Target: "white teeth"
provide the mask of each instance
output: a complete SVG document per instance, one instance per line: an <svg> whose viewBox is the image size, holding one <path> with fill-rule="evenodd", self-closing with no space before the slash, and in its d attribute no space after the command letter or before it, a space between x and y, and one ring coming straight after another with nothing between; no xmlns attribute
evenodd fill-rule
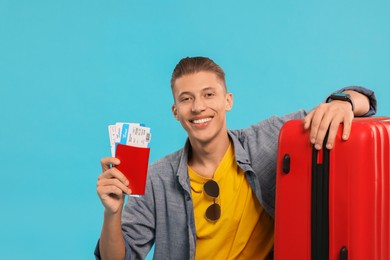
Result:
<svg viewBox="0 0 390 260"><path fill-rule="evenodd" d="M202 119L196 120L191 121L196 124L201 124L207 122L211 120L211 118L206 118Z"/></svg>

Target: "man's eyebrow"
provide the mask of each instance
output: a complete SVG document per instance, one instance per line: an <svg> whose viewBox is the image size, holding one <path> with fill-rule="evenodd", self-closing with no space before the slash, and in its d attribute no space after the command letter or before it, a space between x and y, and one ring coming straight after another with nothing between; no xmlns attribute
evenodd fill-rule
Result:
<svg viewBox="0 0 390 260"><path fill-rule="evenodd" d="M182 93L181 91L178 95L179 97L183 95L194 95L193 92L189 91L183 91ZM210 86L208 87L206 87L201 90L201 92L205 92L207 91L214 90L217 88Z"/></svg>
<svg viewBox="0 0 390 260"><path fill-rule="evenodd" d="M203 91L214 90L215 88L216 87L208 86L210 87L206 87L201 90Z"/></svg>
<svg viewBox="0 0 390 260"><path fill-rule="evenodd" d="M185 92L181 92L177 95L179 96L186 95L191 95L193 94L189 91L183 91Z"/></svg>

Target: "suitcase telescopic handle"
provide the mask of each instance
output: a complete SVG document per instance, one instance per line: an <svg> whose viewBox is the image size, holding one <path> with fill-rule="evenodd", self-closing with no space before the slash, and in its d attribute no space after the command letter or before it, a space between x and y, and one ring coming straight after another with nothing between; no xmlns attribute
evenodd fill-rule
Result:
<svg viewBox="0 0 390 260"><path fill-rule="evenodd" d="M327 134L324 141L323 149L319 152L313 145L312 150L312 165L311 208L311 255L313 260L329 260L329 158L330 152L325 145L327 138Z"/></svg>
<svg viewBox="0 0 390 260"><path fill-rule="evenodd" d="M312 148L312 181L311 194L312 198L311 203L311 260L329 260L329 176L330 154L330 150L326 148L328 134L327 132L324 142L323 149L319 151L315 149L314 144ZM344 246L340 249L339 256L339 260L348 260L348 248Z"/></svg>

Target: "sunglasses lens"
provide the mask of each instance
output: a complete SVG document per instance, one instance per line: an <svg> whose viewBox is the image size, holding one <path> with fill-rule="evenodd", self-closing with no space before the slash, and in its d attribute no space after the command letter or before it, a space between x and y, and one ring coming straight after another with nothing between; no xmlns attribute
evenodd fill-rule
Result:
<svg viewBox="0 0 390 260"><path fill-rule="evenodd" d="M210 205L207 209L205 214L207 219L210 221L217 221L220 217L221 213L221 209L219 204L213 203L215 204Z"/></svg>
<svg viewBox="0 0 390 260"><path fill-rule="evenodd" d="M208 180L204 185L204 190L207 195L213 198L217 198L219 195L219 187L217 183L213 180Z"/></svg>

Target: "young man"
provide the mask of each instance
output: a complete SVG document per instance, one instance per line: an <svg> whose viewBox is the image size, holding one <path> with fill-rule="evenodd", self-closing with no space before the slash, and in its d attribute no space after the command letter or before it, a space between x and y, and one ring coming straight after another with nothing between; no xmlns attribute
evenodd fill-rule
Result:
<svg viewBox="0 0 390 260"><path fill-rule="evenodd" d="M123 211L124 194L131 194L131 190L127 189L128 180L113 166L121 164L118 159L110 157L101 159L103 173L98 177L97 192L105 208L104 221L99 243L95 251L96 258L105 259L143 259L154 244L155 259L266 259L272 256L273 242L273 225L277 144L279 131L282 125L288 120L299 118L304 119L304 128L310 131L310 141L320 150L326 133L329 128L329 137L326 146L332 148L339 124L343 122L343 139L348 140L353 116L373 115L376 110L376 100L372 91L359 87L345 88L339 91L350 95L351 102L336 100L321 104L306 115L304 110L281 117L272 117L246 129L231 131L226 128L226 114L233 106L233 95L227 92L224 74L221 68L210 59L202 57L183 58L177 65L172 75L171 84L174 101L172 108L173 114L188 134L188 139L184 148L157 161L149 166L146 194L141 197L130 197Z"/></svg>

